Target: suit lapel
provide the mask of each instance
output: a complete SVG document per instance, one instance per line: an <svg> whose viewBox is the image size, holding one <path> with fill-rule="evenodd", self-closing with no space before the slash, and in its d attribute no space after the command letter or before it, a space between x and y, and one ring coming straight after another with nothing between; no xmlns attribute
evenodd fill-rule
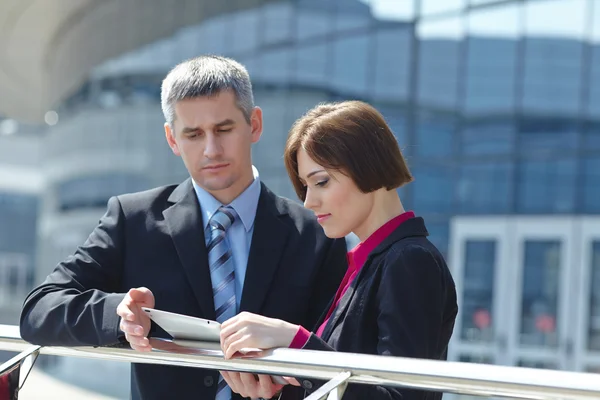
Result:
<svg viewBox="0 0 600 400"><path fill-rule="evenodd" d="M203 229L203 223L197 198L190 178L176 188L170 196L168 200L174 204L163 212L164 216L177 252L191 286L205 317L212 320L216 318L215 314L210 273Z"/></svg>
<svg viewBox="0 0 600 400"><path fill-rule="evenodd" d="M260 313L262 305L272 283L287 241L291 228L280 219L287 214L285 207L277 196L270 192L265 185L261 183L261 193L257 209L252 240L249 254L240 307L240 311L247 311L255 313Z"/></svg>

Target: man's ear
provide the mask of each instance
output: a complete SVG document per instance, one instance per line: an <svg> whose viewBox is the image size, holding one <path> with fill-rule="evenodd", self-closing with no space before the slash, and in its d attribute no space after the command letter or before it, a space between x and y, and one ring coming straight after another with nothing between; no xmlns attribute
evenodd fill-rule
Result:
<svg viewBox="0 0 600 400"><path fill-rule="evenodd" d="M252 113L250 122L251 128L251 132L252 138L250 142L255 143L259 141L262 134L263 128L263 118L262 111L260 107L254 107Z"/></svg>
<svg viewBox="0 0 600 400"><path fill-rule="evenodd" d="M173 129L169 123L165 123L164 126L165 132L165 136L169 146L175 155L179 156L181 155L179 150L178 145L175 139L175 133Z"/></svg>

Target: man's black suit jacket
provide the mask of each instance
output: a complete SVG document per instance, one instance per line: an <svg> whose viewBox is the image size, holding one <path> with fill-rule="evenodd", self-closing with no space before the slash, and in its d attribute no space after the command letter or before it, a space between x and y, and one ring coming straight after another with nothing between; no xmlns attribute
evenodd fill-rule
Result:
<svg viewBox="0 0 600 400"><path fill-rule="evenodd" d="M320 338L312 334L303 349L382 355L440 360L446 360L448 344L452 334L458 310L456 293L454 281L442 255L426 237L428 233L422 218L416 217L404 222L371 252L363 267L334 310ZM380 386L349 384L343 398L349 400L441 400L442 393ZM301 385L310 393L320 386L323 382L300 378Z"/></svg>
<svg viewBox="0 0 600 400"><path fill-rule="evenodd" d="M58 265L42 284L33 290L25 301L20 323L21 335L27 341L41 345L76 346L81 345L104 346L116 345L123 340L116 308L130 288L145 286L153 292L158 309L214 320L215 314L202 219L197 198L190 179L181 184L110 198L106 212L86 242L71 256ZM336 291L347 267L345 241L327 239L311 212L299 204L275 195L263 184L261 188L241 302L241 310L281 319L312 328ZM145 400L179 398L215 399L218 371L192 368L139 364L132 364L132 398ZM151 336L168 337L159 327L153 324Z"/></svg>

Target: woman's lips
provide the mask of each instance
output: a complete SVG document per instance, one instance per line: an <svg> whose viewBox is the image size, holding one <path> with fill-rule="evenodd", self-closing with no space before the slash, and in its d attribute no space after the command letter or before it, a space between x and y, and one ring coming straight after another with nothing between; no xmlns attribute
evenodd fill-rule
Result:
<svg viewBox="0 0 600 400"><path fill-rule="evenodd" d="M320 224L321 223L328 219L331 215L332 214L318 214L317 216L317 220Z"/></svg>

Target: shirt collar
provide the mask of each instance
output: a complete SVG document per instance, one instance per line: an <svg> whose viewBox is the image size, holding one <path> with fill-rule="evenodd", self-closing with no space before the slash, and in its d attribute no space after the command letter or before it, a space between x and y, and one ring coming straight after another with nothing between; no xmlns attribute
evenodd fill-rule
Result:
<svg viewBox="0 0 600 400"><path fill-rule="evenodd" d="M408 219L416 217L413 211L407 211L395 217L380 227L364 241L355 246L348 254L349 261L350 261L354 268L359 269L363 266L367 259L369 254L380 244L397 228Z"/></svg>
<svg viewBox="0 0 600 400"><path fill-rule="evenodd" d="M256 168L252 166L254 179L250 185L236 198L229 204L237 213L246 231L249 232L253 226L261 190L259 174ZM209 193L201 187L192 179L193 186L197 196L200 205L201 211L203 217L204 229L208 227L208 222L214 213L223 205Z"/></svg>

